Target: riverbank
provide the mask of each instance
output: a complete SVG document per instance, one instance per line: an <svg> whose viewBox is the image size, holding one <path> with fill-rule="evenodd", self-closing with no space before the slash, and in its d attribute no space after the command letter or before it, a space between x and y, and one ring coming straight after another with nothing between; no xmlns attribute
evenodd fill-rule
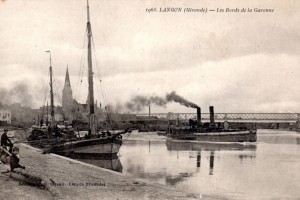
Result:
<svg viewBox="0 0 300 200"><path fill-rule="evenodd" d="M20 148L20 164L25 165L26 169L25 171L42 178L49 189L49 191L21 184L17 181L13 181L2 173L0 177L1 182L0 186L1 190L0 199L7 199L73 199L198 199L200 198L199 194L190 193L186 191L178 191L177 189L167 186L147 182L141 179L137 179L133 177L94 166L84 163L63 157L52 154L44 154L39 150L31 147L25 144L17 144ZM14 135L17 137L22 138L24 133L17 130ZM2 172L4 168L2 165L1 170Z"/></svg>

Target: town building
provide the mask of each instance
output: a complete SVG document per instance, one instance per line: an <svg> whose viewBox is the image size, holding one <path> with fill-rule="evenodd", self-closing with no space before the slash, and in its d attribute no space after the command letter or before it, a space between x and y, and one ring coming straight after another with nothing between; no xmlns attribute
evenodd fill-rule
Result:
<svg viewBox="0 0 300 200"><path fill-rule="evenodd" d="M39 125L41 125L41 122L43 123L42 124L47 125L52 123L51 120L51 113L50 106L44 106L39 108L39 113L34 124ZM62 107L60 106L55 106L54 109L54 116L55 124L63 124L65 120L64 113L63 115ZM40 120L42 119L42 121Z"/></svg>
<svg viewBox="0 0 300 200"><path fill-rule="evenodd" d="M5 113L4 115L7 120L8 117L10 122L12 125L23 126L30 126L34 123L38 116L38 109L33 109L29 107L23 106L19 103L14 103L10 105L2 105L2 107L0 109L5 110L10 112L9 117L8 116L8 112L5 116ZM0 116L1 120L3 116L3 113L1 113L1 118Z"/></svg>
<svg viewBox="0 0 300 200"><path fill-rule="evenodd" d="M9 110L0 109L0 124L4 123L11 124L11 111Z"/></svg>
<svg viewBox="0 0 300 200"><path fill-rule="evenodd" d="M89 108L88 103L84 104L81 104L73 98L72 94L72 90L70 80L68 67L66 70L65 82L62 94L62 110L65 121L67 121L70 123L75 120L79 120L84 122L88 122L89 110ZM97 106L97 103L95 103L95 114L97 121L102 122L106 120L107 116L105 109L101 109L103 108Z"/></svg>

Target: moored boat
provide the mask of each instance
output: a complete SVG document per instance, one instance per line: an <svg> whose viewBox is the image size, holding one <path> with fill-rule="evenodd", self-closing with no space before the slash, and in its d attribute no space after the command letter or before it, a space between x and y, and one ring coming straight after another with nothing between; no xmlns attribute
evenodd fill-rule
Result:
<svg viewBox="0 0 300 200"><path fill-rule="evenodd" d="M202 141L223 142L256 142L257 138L256 134L256 130L217 130L210 132L202 132L192 131L188 133L186 132L180 132L180 130L178 130L178 132L170 134L168 136L174 139L185 140L195 140Z"/></svg>
<svg viewBox="0 0 300 200"><path fill-rule="evenodd" d="M115 135L85 139L81 140L79 139L70 141L55 145L54 145L46 151L49 153L55 153L71 157L84 158L88 158L98 156L96 157L106 159L116 158L120 148L123 143L121 134L113 134Z"/></svg>
<svg viewBox="0 0 300 200"><path fill-rule="evenodd" d="M50 131L35 130L31 132L31 138L27 138L33 140L37 139L42 141L33 141L30 143L34 146L41 146L44 151L48 153L56 153L62 155L71 156L75 156L84 158L92 156L105 157L111 158L116 157L123 142L122 139L122 134L130 133L129 129L119 132L108 131L104 132L97 130L97 123L95 112L95 108L93 79L92 56L92 33L89 12L89 5L87 0L87 37L88 45L87 43L88 51L87 61L88 67L88 130L85 130L87 134L83 138L80 132L77 135L74 130L68 132L68 134L63 134L63 132L59 130L59 127L54 125L53 93L52 84L52 77L51 54L50 55L50 83L51 89L50 93L51 101L51 127ZM55 134L54 136L53 131Z"/></svg>
<svg viewBox="0 0 300 200"><path fill-rule="evenodd" d="M230 129L230 126L228 122L224 122L222 127L220 122L218 125L214 122L214 111L212 106L210 106L210 122L207 127L201 124L201 112L200 108L197 108L197 121L189 124L189 126L170 126L168 131L167 136L173 139L184 140L196 140L201 141L222 142L257 142L257 129L249 129L242 127L239 129Z"/></svg>

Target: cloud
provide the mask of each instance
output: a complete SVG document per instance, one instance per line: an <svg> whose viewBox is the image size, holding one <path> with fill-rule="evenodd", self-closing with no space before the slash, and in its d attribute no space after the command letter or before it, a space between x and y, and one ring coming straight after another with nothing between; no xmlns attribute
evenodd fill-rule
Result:
<svg viewBox="0 0 300 200"><path fill-rule="evenodd" d="M295 1L264 1L225 1L221 2L209 1L178 1L148 2L135 0L121 5L118 1L90 1L93 34L96 47L92 54L97 56L97 66L94 62L96 99L103 101L99 91L98 69L102 72L103 85L107 89L107 102L126 102L133 95L153 95L162 96L173 90L205 109L210 105L216 105L216 111L237 112L241 111L258 112L284 110L297 112L299 97L297 90L299 71L299 37L300 27L296 25L299 18L299 4ZM85 2L70 1L36 1L7 1L0 6L0 39L0 69L2 77L0 81L1 87L9 90L19 81L28 83L30 89L40 91L48 82L49 55L44 52L51 49L53 68L59 94L62 90L66 67L68 64L73 91L81 102L85 102L87 94L86 87L84 83L87 69L86 58L87 51L83 49L86 21ZM275 13L201 13L179 14L145 13L145 7L172 5L176 6L207 7L211 8L228 7L275 8ZM186 111L186 108L173 104L168 104L167 109L151 108L155 111ZM40 92L33 92L33 106L41 106ZM83 67L83 74L78 72Z"/></svg>
<svg viewBox="0 0 300 200"><path fill-rule="evenodd" d="M208 107L212 105L216 107L216 112L275 112L279 111L288 112L297 112L299 105L298 85L300 84L299 75L300 77L299 62L296 56L290 56L286 55L274 56L267 54L265 55L251 55L239 57L217 62L208 62L193 68L170 71L153 72L145 74L133 73L114 76L104 80L106 90L109 91L109 98L113 103L115 98L124 103L133 94L147 96L163 96L170 91L175 90L184 97L200 106L204 111L208 111ZM161 108L153 106L152 110L158 112L178 111L179 112L193 112L193 109L187 109L183 106L173 105L168 104L166 108ZM283 107L286 101L287 107Z"/></svg>

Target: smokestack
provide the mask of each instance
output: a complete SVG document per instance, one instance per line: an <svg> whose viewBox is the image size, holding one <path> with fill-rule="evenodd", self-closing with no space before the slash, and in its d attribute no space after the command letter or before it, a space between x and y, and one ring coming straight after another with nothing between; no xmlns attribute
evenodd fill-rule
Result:
<svg viewBox="0 0 300 200"><path fill-rule="evenodd" d="M151 115L151 108L149 103L149 118Z"/></svg>
<svg viewBox="0 0 300 200"><path fill-rule="evenodd" d="M215 122L214 117L214 107L212 106L209 107L210 115L210 123L212 126Z"/></svg>
<svg viewBox="0 0 300 200"><path fill-rule="evenodd" d="M197 125L200 126L201 124L201 108L199 107L197 107Z"/></svg>

